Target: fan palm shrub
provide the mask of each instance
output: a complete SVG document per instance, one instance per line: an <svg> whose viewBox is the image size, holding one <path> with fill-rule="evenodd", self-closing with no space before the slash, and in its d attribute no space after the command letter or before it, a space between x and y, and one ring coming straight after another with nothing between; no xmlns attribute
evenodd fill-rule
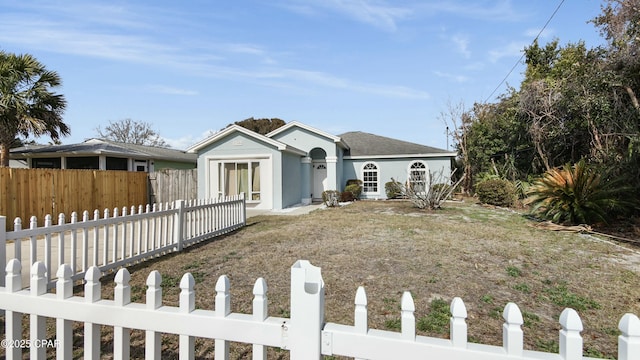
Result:
<svg viewBox="0 0 640 360"><path fill-rule="evenodd" d="M605 172L600 172L582 160L573 165L567 164L560 168L555 168L548 171L535 181L528 190L526 203L532 206L531 211L535 215L559 224L583 224L608 223L614 216L630 212L638 203L630 196L632 188L624 185L625 178L620 177L614 178Z"/></svg>

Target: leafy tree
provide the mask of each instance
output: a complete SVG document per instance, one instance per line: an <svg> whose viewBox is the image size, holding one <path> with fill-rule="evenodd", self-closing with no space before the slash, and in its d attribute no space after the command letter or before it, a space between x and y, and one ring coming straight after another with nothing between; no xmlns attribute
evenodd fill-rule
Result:
<svg viewBox="0 0 640 360"><path fill-rule="evenodd" d="M17 55L0 51L0 167L7 167L9 163L9 149L17 136L27 137L31 135L38 137L44 135L50 136L53 141L58 141L61 136L70 135L70 128L62 121L62 115L66 107L66 102L63 95L54 93L52 89L61 85L61 78L56 72L49 70L33 56L28 54Z"/></svg>
<svg viewBox="0 0 640 360"><path fill-rule="evenodd" d="M622 178L621 183L629 184L628 197L640 197L640 95L640 57L638 53L640 42L640 0L605 0L601 15L592 20L607 41L607 46L587 48L583 41L561 45L557 39L542 46L536 42L525 49L526 71L519 90L511 89L494 104L475 104L472 110L462 113L457 120L462 124L455 129L465 137L455 137L465 168L470 170L475 182L477 177L486 178L487 174L513 180L528 180L531 176L555 169L563 164L575 164L582 159L601 172L607 171L611 177Z"/></svg>
<svg viewBox="0 0 640 360"><path fill-rule="evenodd" d="M158 132L152 129L151 124L146 122L139 122L129 118L114 122L110 121L103 131L99 126L95 130L99 137L125 143L149 146L162 147L167 148L171 146L161 138Z"/></svg>
<svg viewBox="0 0 640 360"><path fill-rule="evenodd" d="M285 125L285 121L277 118L267 119L255 119L252 117L247 119L240 121L233 123L263 135L265 135L278 128Z"/></svg>
<svg viewBox="0 0 640 360"><path fill-rule="evenodd" d="M615 81L612 85L623 88L627 93L635 109L640 112L640 104L637 93L639 89L640 81L637 75L640 70L640 60L637 55L640 45L640 0L605 0L605 5L602 6L602 14L591 21L600 29L601 34L608 41L607 54L609 69L615 76Z"/></svg>
<svg viewBox="0 0 640 360"><path fill-rule="evenodd" d="M533 171L534 165L532 161L533 149L526 125L519 115L519 93L511 88L511 92L500 97L499 102L492 104L475 104L471 115L474 120L468 131L468 138L469 158L474 176L474 183L477 182L477 177L487 173L511 180L524 179Z"/></svg>

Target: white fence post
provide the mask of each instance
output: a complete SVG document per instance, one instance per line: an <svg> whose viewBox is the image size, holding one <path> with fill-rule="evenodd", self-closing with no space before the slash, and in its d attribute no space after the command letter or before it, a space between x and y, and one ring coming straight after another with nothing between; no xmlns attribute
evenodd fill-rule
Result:
<svg viewBox="0 0 640 360"><path fill-rule="evenodd" d="M6 261L6 245L7 247L6 240L6 216L0 216L0 286L5 286L6 266L7 266ZM15 242L16 246L20 246L20 242Z"/></svg>
<svg viewBox="0 0 640 360"><path fill-rule="evenodd" d="M450 338L454 347L466 348L468 339L468 328L466 323L467 313L466 307L463 301L460 297L455 297L452 301L450 308L451 315L450 322Z"/></svg>
<svg viewBox="0 0 640 360"><path fill-rule="evenodd" d="M268 317L268 309L267 286L266 281L262 278L256 279L253 289L254 298L252 303L253 307L253 321L262 322ZM266 347L262 345L254 344L252 346L252 360L267 360L267 354Z"/></svg>
<svg viewBox="0 0 640 360"><path fill-rule="evenodd" d="M619 329L622 333L618 338L618 360L635 360L640 359L640 319L635 315L627 312L621 319L619 323Z"/></svg>
<svg viewBox="0 0 640 360"><path fill-rule="evenodd" d="M51 233L47 232L45 236L44 257L44 265L47 269L46 276L47 283L51 282L51 277L50 270L52 269L51 256L52 258L51 249L52 245L51 240ZM50 214L45 215L45 220L44 227L52 227L52 218ZM37 258L36 261L37 263Z"/></svg>
<svg viewBox="0 0 640 360"><path fill-rule="evenodd" d="M184 225L185 221L184 216L184 204L185 204L184 200L175 200L174 206L177 211L175 215L174 222L174 241L177 245L177 251L180 252L183 250L184 232Z"/></svg>
<svg viewBox="0 0 640 360"><path fill-rule="evenodd" d="M505 307L503 313L503 318L505 321L503 324L503 346L507 355L522 356L523 352L523 347L524 341L522 328L521 327L524 323L522 315L520 310L516 304L510 302Z"/></svg>
<svg viewBox="0 0 640 360"><path fill-rule="evenodd" d="M195 310L195 297L194 288L195 282L191 273L185 273L182 278L179 285L181 289L179 297L179 311L182 313L189 313ZM194 337L186 335L179 335L179 358L182 360L193 360L195 348Z"/></svg>
<svg viewBox="0 0 640 360"><path fill-rule="evenodd" d="M290 357L293 360L320 359L321 353L321 333L324 322L324 283L321 274L321 269L312 265L306 260L298 260L291 268L291 320L290 329L283 329L287 334L283 334L283 338L288 336L289 341Z"/></svg>
<svg viewBox="0 0 640 360"><path fill-rule="evenodd" d="M225 317L231 313L230 302L230 283L228 278L225 274L218 278L215 287L216 294L215 299L215 313L217 317ZM229 342L221 339L215 339L215 359L229 360Z"/></svg>
<svg viewBox="0 0 640 360"><path fill-rule="evenodd" d="M131 293L131 289L129 284L130 280L130 274L126 268L122 268L116 273L115 280L116 286L114 290L114 302L116 306L124 307L130 303ZM114 359L119 360L130 359L130 329L118 326L114 327Z"/></svg>
<svg viewBox="0 0 640 360"><path fill-rule="evenodd" d="M560 315L560 323L562 328L559 332L559 349L561 358L565 360L578 360L582 359L583 347L583 340L580 333L583 329L582 321L576 311L570 308L566 308Z"/></svg>
<svg viewBox="0 0 640 360"><path fill-rule="evenodd" d="M416 324L414 312L415 312L415 305L411 293L407 291L404 291L401 300L401 335L403 339L407 340L414 341L416 336Z"/></svg>
<svg viewBox="0 0 640 360"><path fill-rule="evenodd" d="M23 338L22 331L22 313L7 310L5 313L5 326L6 340L12 344L15 344ZM6 287L5 291L10 292L17 292L22 289L21 262L15 258L9 261L6 267ZM22 359L22 349L19 347L8 347L5 349L6 353L6 358L10 360L18 360Z"/></svg>
<svg viewBox="0 0 640 360"><path fill-rule="evenodd" d="M100 324L94 324L89 322L85 322L84 327L84 359L94 359L96 360L100 358ZM92 303L99 301L101 298L100 270L94 265L88 269L85 275L85 281L84 292L85 302Z"/></svg>
<svg viewBox="0 0 640 360"><path fill-rule="evenodd" d="M73 344L72 321L62 318L58 318L56 321L56 336L59 345L56 349L56 355L57 359L71 359L73 351ZM73 272L72 268L66 264L62 264L59 268L57 273L56 290L57 299L62 300L67 299L73 296L73 283L71 279Z"/></svg>
<svg viewBox="0 0 640 360"><path fill-rule="evenodd" d="M49 276L45 277L48 272L44 264L40 262L36 262L31 268L30 291L30 296L40 296L46 294L48 281ZM46 317L32 314L30 316L30 341L35 344L39 340L46 339ZM38 360L39 359L46 360L46 347L34 347L36 346L30 348L30 358Z"/></svg>
<svg viewBox="0 0 640 360"><path fill-rule="evenodd" d="M162 279L160 274L156 269L148 275L146 283L148 287L146 291L146 301L147 309L155 310L162 306L162 290L161 285ZM145 333L145 359L150 360L161 360L161 333L148 330Z"/></svg>

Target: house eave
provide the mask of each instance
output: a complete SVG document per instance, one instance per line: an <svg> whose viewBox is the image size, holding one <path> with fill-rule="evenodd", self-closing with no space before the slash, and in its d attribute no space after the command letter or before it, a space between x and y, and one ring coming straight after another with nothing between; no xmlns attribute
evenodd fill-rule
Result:
<svg viewBox="0 0 640 360"><path fill-rule="evenodd" d="M270 138L293 127L298 127L305 130L316 134L331 140L339 146L345 149L349 149L349 147L340 137L336 136L302 123L296 121L292 121L281 127L280 127L265 135Z"/></svg>
<svg viewBox="0 0 640 360"><path fill-rule="evenodd" d="M307 154L301 150L294 148L283 143L240 126L235 124L195 144L186 150L187 153L196 153L200 150L220 140L234 132L239 132L257 140L268 144L280 151L287 151L296 153L301 152L303 156Z"/></svg>
<svg viewBox="0 0 640 360"><path fill-rule="evenodd" d="M456 157L458 153L454 152L447 152L445 153L439 153L417 154L402 154L380 155L366 155L348 156L344 156L344 160L352 160L375 159L387 159L404 158L402 159L411 158L436 158L440 157L445 158Z"/></svg>

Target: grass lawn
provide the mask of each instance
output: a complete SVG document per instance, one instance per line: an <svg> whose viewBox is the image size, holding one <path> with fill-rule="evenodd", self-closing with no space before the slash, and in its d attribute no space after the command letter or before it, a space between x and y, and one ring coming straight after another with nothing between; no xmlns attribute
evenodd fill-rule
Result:
<svg viewBox="0 0 640 360"><path fill-rule="evenodd" d="M469 341L498 345L502 342L502 311L507 302L516 302L524 316L525 348L558 352L559 315L566 306L576 309L583 320L585 352L590 356L614 357L617 352L618 321L627 311L640 315L640 249L636 246L618 244L581 234L536 229L524 215L507 210L482 207L472 202L446 203L444 209L433 212L419 210L402 201L361 201L339 208L320 209L302 216L260 216L249 218L247 227L215 241L193 247L180 254L171 255L130 268L133 302L144 302L145 282L150 270L159 270L163 277L164 304L178 306L179 279L186 272L191 272L196 280L196 308L213 309L216 279L225 273L231 280L232 312L251 313L252 289L256 279L261 276L267 281L270 315L289 317L290 267L297 259L306 259L322 269L326 292L326 321L352 325L355 293L358 286L364 286L368 297L369 324L371 328L399 331L401 294L410 290L415 300L418 334L447 338L448 334L448 305L454 296L461 297L468 308ZM212 356L213 342L200 339L196 342L197 356ZM232 345L232 358L250 358L250 347ZM168 357L177 350L177 337L165 336L163 343ZM271 348L269 358L289 358L286 351ZM112 297L112 276L105 279L104 297ZM145 338L141 332L135 332L131 340Z"/></svg>

